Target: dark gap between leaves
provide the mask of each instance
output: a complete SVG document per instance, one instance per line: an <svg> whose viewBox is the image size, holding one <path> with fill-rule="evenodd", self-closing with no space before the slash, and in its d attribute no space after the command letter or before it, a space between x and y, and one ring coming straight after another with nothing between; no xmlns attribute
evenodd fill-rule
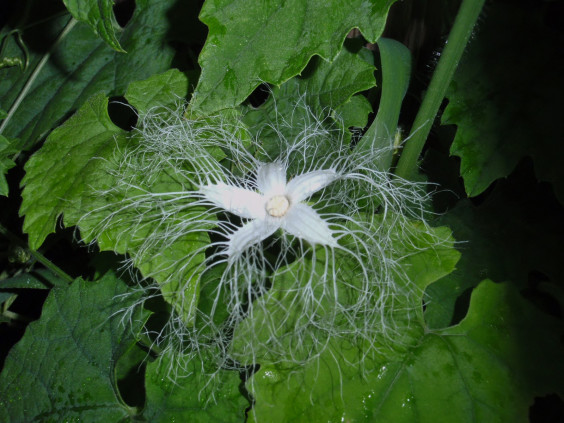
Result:
<svg viewBox="0 0 564 423"><path fill-rule="evenodd" d="M126 131L130 131L134 129L138 121L138 117L133 107L129 105L129 104L125 98L120 96L121 97L110 97L108 105L108 115L113 123L120 128Z"/></svg>
<svg viewBox="0 0 564 423"><path fill-rule="evenodd" d="M114 14L117 22L120 27L124 28L133 16L135 9L136 5L134 0L115 0L113 8Z"/></svg>

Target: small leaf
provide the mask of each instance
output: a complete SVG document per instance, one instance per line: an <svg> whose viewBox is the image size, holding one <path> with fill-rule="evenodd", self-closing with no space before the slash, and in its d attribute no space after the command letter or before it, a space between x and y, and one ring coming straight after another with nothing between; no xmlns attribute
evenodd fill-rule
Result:
<svg viewBox="0 0 564 423"><path fill-rule="evenodd" d="M126 327L120 313L135 303L137 297L128 290L127 286L113 276L107 276L96 282L86 282L79 279L68 287L52 289L45 303L40 320L30 324L24 336L10 351L0 377L0 420L7 423L39 421L96 421L115 422L130 417L135 412L122 402L118 393L115 377L115 364L121 355L135 342L134 335L139 329L146 317L137 308L126 322L133 322L133 327Z"/></svg>
<svg viewBox="0 0 564 423"><path fill-rule="evenodd" d="M110 47L119 52L125 52L120 45L115 33L115 28L117 25L113 11L113 0L63 0L64 3L68 10L76 19L89 25L93 31L103 39Z"/></svg>
<svg viewBox="0 0 564 423"><path fill-rule="evenodd" d="M364 128L368 122L368 115L373 112L372 106L366 97L362 95L355 95L348 100L348 101L337 108L336 110L338 114L343 121L343 125L348 128L352 127L357 128Z"/></svg>
<svg viewBox="0 0 564 423"><path fill-rule="evenodd" d="M18 152L21 147L21 143L20 140L10 140L0 134L0 196L7 196L9 191L8 184L5 177L6 172L15 166L15 162L12 160L12 156Z"/></svg>
<svg viewBox="0 0 564 423"><path fill-rule="evenodd" d="M262 82L278 85L292 77L301 73L313 55L318 55L329 61L333 61L342 49L343 40L351 29L358 27L369 42L375 42L383 30L388 10L395 0L377 0L370 2L355 0L344 3L336 0L302 0L259 2L251 0L209 0L204 5L200 18L209 28L208 38L199 59L202 70L201 77L194 94L193 107L209 112L238 105Z"/></svg>

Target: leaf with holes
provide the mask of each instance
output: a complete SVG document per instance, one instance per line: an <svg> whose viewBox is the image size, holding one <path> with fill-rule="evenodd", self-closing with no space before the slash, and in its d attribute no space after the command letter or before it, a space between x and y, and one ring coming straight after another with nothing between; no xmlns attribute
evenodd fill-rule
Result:
<svg viewBox="0 0 564 423"><path fill-rule="evenodd" d="M187 306L183 303L197 297L197 274L191 280L192 267L187 267L186 258L188 253L199 249L209 241L206 233L195 233L184 236L168 237L167 248L158 251L141 248L148 234L158 237L165 237L169 230L169 225L173 225L195 211L189 211L175 214L170 220L159 225L149 217L139 220L130 214L135 210L122 207L129 198L134 198L144 192L178 192L187 188L172 175L164 171L148 183L141 174L121 175L122 179L132 177L131 185L138 187L122 192L107 193L109 188L116 186L115 169L124 153L137 146L138 140L136 133L129 134L112 123L108 115L108 100L102 93L91 99L63 125L52 132L43 146L27 163L21 212L25 216L24 230L29 233L29 243L32 248L37 249L48 234L54 231L58 217L62 214L64 226L79 225L83 241L90 242L96 237L100 249L131 254L133 264L137 266L146 277L152 277L159 282L167 300L186 313ZM150 78L152 99L142 98L147 92L146 84L141 82L130 86L127 95L131 96L133 105L138 106L141 113L155 105L168 93L176 92L167 100L173 103L180 97L186 96L187 80L177 71L170 71ZM202 251L189 263L196 267L205 258ZM104 225L112 217L112 225Z"/></svg>
<svg viewBox="0 0 564 423"><path fill-rule="evenodd" d="M244 118L245 123L256 133L260 133L260 138L266 150L273 157L277 155L276 150L279 146L280 138L278 131L282 131L286 138L291 139L295 137L304 125L311 117L303 106L296 107L299 97L306 97L305 102L314 113L323 116L330 110L336 110L342 119L344 127L357 126L365 127L369 114L372 110L371 106L363 96L354 94L375 87L374 67L365 57L369 52L354 43L346 43L349 47L342 50L332 63L317 57L313 59L302 76L290 79L279 88L275 88L265 103L256 109L249 109ZM286 120L283 124L277 123L283 115Z"/></svg>
<svg viewBox="0 0 564 423"><path fill-rule="evenodd" d="M302 0L258 2L251 0L212 0L205 3L200 16L201 20L209 27L209 34L199 60L203 71L194 95L193 106L207 112L237 106L262 82L278 85L302 72L314 54L332 62L341 50L343 41L352 28L359 28L366 39L374 43L383 31L387 13L394 0L378 0L370 2L355 0L344 3L336 0Z"/></svg>

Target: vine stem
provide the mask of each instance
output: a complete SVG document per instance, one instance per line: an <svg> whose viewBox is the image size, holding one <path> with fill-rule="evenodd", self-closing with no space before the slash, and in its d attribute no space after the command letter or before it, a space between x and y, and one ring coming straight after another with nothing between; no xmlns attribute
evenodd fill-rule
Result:
<svg viewBox="0 0 564 423"><path fill-rule="evenodd" d="M26 82L16 99L10 108L6 117L0 125L0 134L2 134L5 128L17 110L33 84L54 51L60 43L74 27L78 21L73 18L71 18L59 35L49 50L44 55L38 63Z"/></svg>
<svg viewBox="0 0 564 423"><path fill-rule="evenodd" d="M65 281L69 283L73 282L75 278L73 278L53 263L43 255L37 251L29 248L25 242L18 237L12 233L2 225L0 223L0 233L6 237L12 242L21 246L33 256L37 261L45 266L45 267ZM62 287L65 284L61 284Z"/></svg>
<svg viewBox="0 0 564 423"><path fill-rule="evenodd" d="M485 0L463 0L450 33L445 47L442 53L414 122L409 136L405 144L395 172L397 176L407 179L415 179L418 167L418 160L440 106L470 37L475 24L480 14Z"/></svg>

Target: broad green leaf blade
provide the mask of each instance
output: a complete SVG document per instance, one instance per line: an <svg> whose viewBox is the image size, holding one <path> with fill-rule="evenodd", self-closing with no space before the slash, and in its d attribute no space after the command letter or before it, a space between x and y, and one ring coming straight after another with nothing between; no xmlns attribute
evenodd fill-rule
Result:
<svg viewBox="0 0 564 423"><path fill-rule="evenodd" d="M143 323L145 317L137 308L126 322L133 322L133 328L124 325L122 312L136 302L137 297L129 291L125 284L113 276L107 276L96 282L88 282L78 279L69 287L53 289L45 302L40 320L30 324L24 336L9 353L0 377L0 421L8 423L39 421L93 421L116 422L133 415L134 411L122 402L116 386L114 365L119 358L135 341L133 337Z"/></svg>
<svg viewBox="0 0 564 423"><path fill-rule="evenodd" d="M272 157L276 157L280 141L280 136L273 128L283 132L286 138L293 139L306 124L312 120L311 113L318 119L325 119L330 111L336 110L342 113L343 125L347 127L365 124L372 107L364 100L354 97L354 94L375 87L374 66L363 58L364 50L353 52L344 47L332 63L320 58L313 59L302 77L293 78L285 83L280 88L274 89L267 101L258 108L249 110L244 117L245 122L253 132L260 134L260 138L266 150ZM284 124L278 123L282 115L285 120ZM358 113L353 116L351 108Z"/></svg>
<svg viewBox="0 0 564 423"><path fill-rule="evenodd" d="M348 101L336 109L337 113L343 121L345 127L364 128L368 123L368 115L373 112L372 106L367 98L362 95L355 95Z"/></svg>
<svg viewBox="0 0 564 423"><path fill-rule="evenodd" d="M455 306L459 298L464 295L459 301L465 301L467 290L477 286L484 277L496 281L510 281L520 289L531 287L539 277L553 284L561 284L564 280L564 273L560 264L564 261L564 252L560 246L564 237L564 223L556 205L557 201L550 191L550 187L539 185L532 176L526 179L516 175L498 183L485 202L478 206L473 205L469 200L462 201L440 218L440 223L451 227L457 240L461 241L457 247L462 255L455 271L429 287L427 291L428 302L425 317L428 325L433 328L445 327L463 317Z"/></svg>
<svg viewBox="0 0 564 423"><path fill-rule="evenodd" d="M335 358L335 353L354 358L354 349L339 350L338 344L316 363L299 370L273 366L263 366L248 384L257 401L252 411L255 421L263 421L268 415L271 422L347 421L364 422L384 421L398 423L423 422L457 422L466 423L491 422L528 422L528 408L535 397L554 392L563 393L564 367L561 360L564 350L554 333L562 330L562 324L537 310L523 299L510 285L485 281L474 292L468 317L459 325L440 332L423 331L420 339L404 352L398 352L395 360L373 359L371 372L362 378L357 369Z"/></svg>
<svg viewBox="0 0 564 423"><path fill-rule="evenodd" d="M442 117L442 124L457 124L457 132L450 153L461 158L460 170L468 196L475 196L485 191L497 178L506 177L523 157L531 156L535 163L536 172L539 178L553 183L560 200L564 200L564 174L559 162L563 154L561 138L564 131L564 126L560 111L560 99L553 94L563 91L564 62L557 59L564 38L561 33L543 25L539 6L532 15L529 7L498 4L491 7L477 37L472 42L447 94L449 102Z"/></svg>
<svg viewBox="0 0 564 423"><path fill-rule="evenodd" d="M394 270L396 290L373 287L370 294L373 298L372 307L379 307L385 310L386 318L366 321L368 314L362 313L346 319L332 318L331 312L337 303L345 309L354 307L356 301L364 300L363 286L360 278L350 266L350 257L336 253L327 260L335 260L334 266L344 275L351 275L336 282L336 293L327 293L323 287L310 282L306 276L312 273L312 269L302 266L290 265L271 277L273 286L263 298L256 300L253 314L249 316L235 329L231 354L239 361L250 365L254 359L262 366L285 360L284 352L293 357L302 357L306 362L311 352L308 348L302 349L301 345L311 343L311 351L323 350L325 342L337 343L327 333L318 330L325 319L331 319L333 328L341 330L339 338L345 343L361 342L351 335L361 328L362 342L371 342L381 354L393 354L395 346L407 344L419 336L421 328L413 323L423 321L423 293L426 286L452 272L460 255L454 248L449 229L444 227L430 229L417 222L412 222L410 227L390 228L394 235L385 235L387 248L394 253L387 260L398 260L401 271ZM304 297L302 283L307 283L308 290L313 290L317 312L313 315L305 313L311 300ZM310 259L306 263L317 273L330 272L333 264L318 259L314 264ZM394 327L391 333L373 333L371 328L362 330L367 325L381 327ZM333 351L338 362L355 362L343 351ZM368 348L364 353L355 352L358 361L362 354L371 354ZM252 350L249 358L249 340L253 340ZM384 226L389 222L384 220L374 225ZM323 257L321 249L316 255Z"/></svg>
<svg viewBox="0 0 564 423"><path fill-rule="evenodd" d="M149 209L147 214L138 213L135 202L144 194L177 193L187 189L174 173L164 170L153 176L129 169L129 173L116 175L122 156L138 146L139 136L136 132L128 137L126 132L113 125L107 114L108 99L100 93L91 99L62 126L53 131L43 146L27 163L21 212L25 215L24 228L29 234L30 247L38 248L48 234L54 230L58 216L62 214L65 227L78 225L83 240L87 242L97 241L100 249L131 255L131 263L140 269L144 276L153 278L160 283L165 299L173 304L182 314L194 309L190 305L198 295L198 275L192 273L205 257L203 250L189 261L186 257L209 242L206 234L200 232L187 234L170 233L170 227L182 222L189 212L177 211L166 221L152 218L153 210ZM177 70L150 78L152 97L137 101L148 88L144 83L134 84L128 91L133 103L142 108L151 108L168 93L176 93L167 100L173 102L186 93L186 80ZM148 246L145 242L150 237L163 240L165 244ZM181 85L182 91L174 92ZM150 195L143 200L151 200ZM201 213L197 210L190 213Z"/></svg>
<svg viewBox="0 0 564 423"><path fill-rule="evenodd" d="M156 423L183 422L217 422L232 423L243 422L245 418L245 410L250 404L242 395L239 388L241 381L238 373L234 371L220 370L218 374L212 375L202 373L202 369L205 364L195 359L182 369L189 377L180 377L173 381L168 376L173 376L179 371L174 367L178 364L172 360L169 355L165 355L147 366L145 386L147 398L143 415L148 421Z"/></svg>
<svg viewBox="0 0 564 423"><path fill-rule="evenodd" d="M63 0L65 5L74 18L89 25L93 31L103 39L110 47L119 52L125 52L120 45L115 33L115 29L117 26L113 12L113 0Z"/></svg>
<svg viewBox="0 0 564 423"><path fill-rule="evenodd" d="M392 39L380 38L378 42L382 72L382 84L380 102L376 118L368 130L361 139L357 148L370 150L375 149L389 150L382 157L379 163L375 163L376 168L384 171L388 171L392 163L393 150L392 150L401 108L409 84L411 72L411 53L404 45Z"/></svg>
<svg viewBox="0 0 564 423"><path fill-rule="evenodd" d="M170 0L155 2L144 0L137 0L135 13L120 36L121 45L130 53L124 54L113 51L84 24L78 23L69 29L69 16L49 19L24 31L24 41L29 37L36 37L42 40L41 50L32 52L30 65L24 73L16 68L0 69L0 107L8 112L6 119L1 123L0 132L8 138L20 138L28 149L43 137L67 115L78 108L91 96L101 91L108 95L122 95L130 81L142 79L157 72L168 69L174 53L165 40L168 24L167 12L174 2ZM20 48L11 41L7 46L8 53L12 50L16 51ZM63 38L56 40L63 33ZM68 32L64 32L66 25Z"/></svg>
<svg viewBox="0 0 564 423"><path fill-rule="evenodd" d="M344 3L336 0L303 0L257 2L252 0L207 0L199 17L209 28L209 35L199 59L202 70L201 78L195 90L193 104L194 108L209 112L238 105L262 82L278 85L292 77L301 73L313 55L317 55L332 62L342 48L343 41L350 29L359 28L366 39L374 43L383 31L388 11L394 0L376 0L371 2L355 0Z"/></svg>
<svg viewBox="0 0 564 423"><path fill-rule="evenodd" d="M109 118L107 110L108 100L103 94L98 94L89 101L63 125L52 132L43 146L26 164L26 174L22 182L25 187L22 194L23 200L20 213L25 216L23 230L29 234L29 244L32 249L38 249L48 234L54 232L57 219L65 210L65 218L68 223L70 213L76 215L78 210L88 209L88 189L93 184L97 184L103 176L99 170L102 166L102 159L111 157L115 148L120 145L124 145L124 131L114 125Z"/></svg>
<svg viewBox="0 0 564 423"><path fill-rule="evenodd" d="M188 92L188 78L182 73L175 69L171 69L166 72L154 75L144 80L132 82L127 88L125 96L130 104L135 108L138 114L142 115L146 113L153 107L163 107L167 106L174 107L176 102L183 101Z"/></svg>
<svg viewBox="0 0 564 423"><path fill-rule="evenodd" d="M108 114L108 99L101 93L92 98L74 115L63 125L52 132L43 146L26 164L26 175L21 183L25 186L20 214L25 216L24 229L29 235L29 246L35 250L41 245L47 235L54 231L57 219L64 212L65 226L75 225L82 214L93 209L92 198L96 191L112 186L112 178L109 173L112 158L128 143L125 132L113 124ZM127 98L131 97L131 103L141 114L152 107L173 103L180 96L186 95L187 83L186 77L176 70L171 70L161 75L154 75L147 80L132 83L127 91Z"/></svg>

